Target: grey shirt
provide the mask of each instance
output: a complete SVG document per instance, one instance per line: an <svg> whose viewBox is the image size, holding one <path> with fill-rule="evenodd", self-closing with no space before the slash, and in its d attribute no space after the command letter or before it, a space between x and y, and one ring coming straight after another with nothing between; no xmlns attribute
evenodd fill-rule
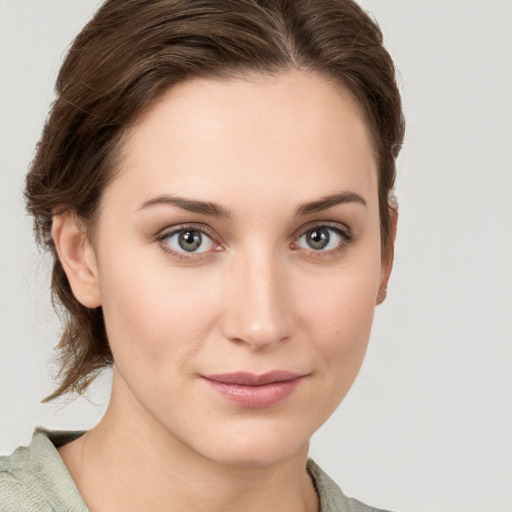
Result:
<svg viewBox="0 0 512 512"><path fill-rule="evenodd" d="M84 432L49 432L42 430L35 430L30 446L17 448L12 455L0 457L0 512L25 512L29 511L48 512L87 512L88 510L73 480L56 448L79 437ZM307 468L320 498L321 508L320 512L385 512L365 505L355 499L347 498L336 484L310 458Z"/></svg>

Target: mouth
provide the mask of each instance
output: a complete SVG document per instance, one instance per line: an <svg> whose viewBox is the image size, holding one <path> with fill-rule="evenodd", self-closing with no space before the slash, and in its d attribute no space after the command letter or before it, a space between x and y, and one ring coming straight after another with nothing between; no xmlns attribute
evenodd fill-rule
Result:
<svg viewBox="0 0 512 512"><path fill-rule="evenodd" d="M225 399L238 405L249 408L260 408L269 407L277 404L284 400L294 392L305 376L305 375L284 371L274 371L259 375L244 372L240 372L202 376L203 379L208 383L210 387Z"/></svg>

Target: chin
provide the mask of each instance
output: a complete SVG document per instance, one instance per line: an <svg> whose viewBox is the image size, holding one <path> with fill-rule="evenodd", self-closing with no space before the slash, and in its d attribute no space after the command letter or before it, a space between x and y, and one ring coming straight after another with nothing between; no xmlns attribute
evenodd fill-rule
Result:
<svg viewBox="0 0 512 512"><path fill-rule="evenodd" d="M200 446L196 446L196 451L207 458L221 464L243 467L268 467L280 464L294 457L307 456L309 441L309 437L305 438L299 435L296 426L286 429L272 428L257 425L252 428L246 428L238 432L234 431L228 432L224 431L224 435L215 436L215 439L210 439Z"/></svg>

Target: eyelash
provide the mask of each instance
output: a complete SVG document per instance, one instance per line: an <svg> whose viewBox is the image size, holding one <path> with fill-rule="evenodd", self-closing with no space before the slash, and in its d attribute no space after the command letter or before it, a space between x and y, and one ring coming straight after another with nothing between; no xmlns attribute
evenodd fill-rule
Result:
<svg viewBox="0 0 512 512"><path fill-rule="evenodd" d="M219 251L220 243L214 233L203 225L185 224L177 227L173 227L172 229L163 231L161 234L157 235L156 240L159 241L164 252L179 260L187 261L196 260L209 254L211 251L204 253L191 253L188 255L184 252L180 252L173 249L167 244L163 242L172 236L188 230L191 231L197 231L211 239L215 248L212 252Z"/></svg>
<svg viewBox="0 0 512 512"><path fill-rule="evenodd" d="M156 236L156 240L160 243L162 250L166 253L179 260L186 261L198 260L208 256L213 252L219 251L223 250L217 236L203 225L189 224L184 224L162 232ZM338 225L334 225L327 223L321 223L312 225L302 230L298 236L294 237L294 241L290 245L293 250L300 250L297 246L298 241L304 236L316 230L324 229L334 233L343 240L334 248L326 251L310 249L305 249L309 254L310 257L317 259L333 257L344 251L347 247L355 242L356 238L354 234L350 229L346 227L342 229ZM192 252L188 255L184 252L177 251L173 249L164 241L174 235L188 231L197 231L207 236L213 242L214 250L201 253L194 253Z"/></svg>
<svg viewBox="0 0 512 512"><path fill-rule="evenodd" d="M348 246L355 242L355 234L347 227L341 228L340 226L327 223L321 223L308 226L306 230L301 230L300 235L293 240L292 245L292 249L294 249L300 239L309 233L324 229L335 233L341 239L339 244L334 248L326 251L310 249L305 249L311 258L318 259L333 257L337 256L348 248Z"/></svg>

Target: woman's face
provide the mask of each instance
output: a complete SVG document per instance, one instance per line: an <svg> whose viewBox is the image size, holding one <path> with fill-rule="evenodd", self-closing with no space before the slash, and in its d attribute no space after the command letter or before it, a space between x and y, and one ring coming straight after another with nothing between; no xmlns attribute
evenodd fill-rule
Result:
<svg viewBox="0 0 512 512"><path fill-rule="evenodd" d="M348 93L317 75L294 71L267 77L250 77L228 80L198 79L184 83L167 92L130 130L124 143L120 173L104 192L93 245L95 251L94 272L115 363L113 400L122 401L141 422L178 441L181 445L209 459L232 464L263 465L287 459L306 447L309 439L343 399L358 373L367 345L379 288L386 278L388 262L381 260L376 165L360 109Z"/></svg>

